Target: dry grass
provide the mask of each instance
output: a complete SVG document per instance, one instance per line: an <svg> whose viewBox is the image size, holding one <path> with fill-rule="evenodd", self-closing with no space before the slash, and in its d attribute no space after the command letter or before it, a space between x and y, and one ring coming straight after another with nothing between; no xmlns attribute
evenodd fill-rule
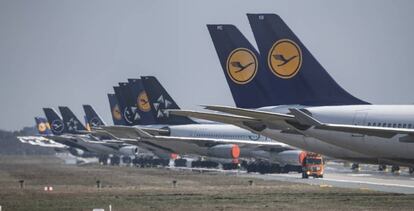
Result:
<svg viewBox="0 0 414 211"><path fill-rule="evenodd" d="M74 166L62 164L58 159L51 157L0 157L0 203L4 210L92 210L92 208L107 208L110 203L114 210L227 210L273 209L320 210L382 210L386 209L407 210L412 210L414 206L414 195L391 194L369 191L333 188L325 188L317 186L254 179L254 186L249 186L249 178L243 178L217 173L197 173L173 171L162 169L144 169L93 165L89 166ZM43 187L48 185L53 186L54 192L44 192ZM25 179L25 188L20 190L18 180ZM96 189L96 180L101 180L103 188ZM172 180L178 181L177 187L173 188Z"/></svg>

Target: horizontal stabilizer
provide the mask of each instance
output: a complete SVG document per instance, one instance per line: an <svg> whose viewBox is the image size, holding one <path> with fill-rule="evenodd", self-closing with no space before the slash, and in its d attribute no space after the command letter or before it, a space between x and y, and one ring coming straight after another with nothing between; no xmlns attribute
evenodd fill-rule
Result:
<svg viewBox="0 0 414 211"><path fill-rule="evenodd" d="M311 126L321 126L322 124L317 120L300 110L298 109L289 109L292 114L294 115L296 120L301 124Z"/></svg>
<svg viewBox="0 0 414 211"><path fill-rule="evenodd" d="M295 120L295 119L293 115L277 113L271 112L254 110L250 109L245 109L226 106L222 106L208 105L209 106L204 106L206 109L211 110L223 112L232 114L237 115L249 117L261 120L272 121L291 120Z"/></svg>

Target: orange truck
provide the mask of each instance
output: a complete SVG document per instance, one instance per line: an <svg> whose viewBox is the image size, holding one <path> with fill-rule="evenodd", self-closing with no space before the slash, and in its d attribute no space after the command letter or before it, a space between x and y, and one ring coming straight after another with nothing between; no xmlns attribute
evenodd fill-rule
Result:
<svg viewBox="0 0 414 211"><path fill-rule="evenodd" d="M323 157L319 154L309 152L305 152L307 153L302 157L302 178L309 178L309 176L311 176L315 178L323 178L324 168L324 162Z"/></svg>

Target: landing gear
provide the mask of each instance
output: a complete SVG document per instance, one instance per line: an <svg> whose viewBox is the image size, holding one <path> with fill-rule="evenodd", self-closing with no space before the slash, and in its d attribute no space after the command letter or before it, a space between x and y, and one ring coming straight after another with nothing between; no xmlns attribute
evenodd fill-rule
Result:
<svg viewBox="0 0 414 211"><path fill-rule="evenodd" d="M387 170L387 166L385 165L379 165L378 167L378 171L386 171Z"/></svg>
<svg viewBox="0 0 414 211"><path fill-rule="evenodd" d="M121 161L121 158L117 156L114 156L110 158L110 164L113 165L120 165Z"/></svg>
<svg viewBox="0 0 414 211"><path fill-rule="evenodd" d="M308 179L309 177L307 173L306 172L302 172L302 179Z"/></svg>
<svg viewBox="0 0 414 211"><path fill-rule="evenodd" d="M137 166L142 168L147 167L148 167L167 166L169 163L169 159L163 159L151 157L140 157L132 160L133 164Z"/></svg>
<svg viewBox="0 0 414 211"><path fill-rule="evenodd" d="M261 161L255 161L251 163L249 163L246 165L246 169L248 173L253 172L259 172L261 174L269 173L271 166L270 168L270 163Z"/></svg>
<svg viewBox="0 0 414 211"><path fill-rule="evenodd" d="M100 164L103 165L107 165L108 163L108 157L106 156L100 156L98 159Z"/></svg>
<svg viewBox="0 0 414 211"><path fill-rule="evenodd" d="M207 161L196 160L198 161L193 161L191 162L191 166L194 168L216 168L220 165L218 163L211 161L205 160Z"/></svg>
<svg viewBox="0 0 414 211"><path fill-rule="evenodd" d="M264 161L255 161L251 163L245 165L247 172L257 172L261 174L274 173L288 173L294 171L300 173L302 173L302 167L300 166L293 166L289 165L281 166L280 165Z"/></svg>
<svg viewBox="0 0 414 211"><path fill-rule="evenodd" d="M186 167L187 165L187 160L185 159L178 159L174 160L174 166L177 167Z"/></svg>
<svg viewBox="0 0 414 211"><path fill-rule="evenodd" d="M169 159L165 159L155 158L157 159L152 159L151 162L151 166L168 166L169 162Z"/></svg>
<svg viewBox="0 0 414 211"><path fill-rule="evenodd" d="M122 163L123 163L128 165L132 163L132 158L128 156L123 156L122 159Z"/></svg>
<svg viewBox="0 0 414 211"><path fill-rule="evenodd" d="M400 167L395 165L393 165L391 169L391 172L394 174L399 174L400 172Z"/></svg>
<svg viewBox="0 0 414 211"><path fill-rule="evenodd" d="M239 164L237 163L224 163L226 164L222 164L223 171L224 170L232 170L237 169L239 168Z"/></svg>
<svg viewBox="0 0 414 211"><path fill-rule="evenodd" d="M351 170L355 171L359 171L360 169L360 167L358 163L353 163L351 167Z"/></svg>

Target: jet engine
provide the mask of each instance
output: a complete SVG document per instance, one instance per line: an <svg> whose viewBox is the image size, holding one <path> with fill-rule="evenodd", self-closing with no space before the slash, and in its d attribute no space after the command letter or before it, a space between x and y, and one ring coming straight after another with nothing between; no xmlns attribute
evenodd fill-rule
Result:
<svg viewBox="0 0 414 211"><path fill-rule="evenodd" d="M302 161L306 155L307 154L303 151L299 150L288 150L277 153L273 153L272 156L272 160L278 161L281 165L301 166Z"/></svg>
<svg viewBox="0 0 414 211"><path fill-rule="evenodd" d="M221 145L218 145L211 147L207 150L207 155L213 157L231 159L238 159L240 155L240 149L238 145L234 144L225 144Z"/></svg>
<svg viewBox="0 0 414 211"><path fill-rule="evenodd" d="M119 150L120 154L122 154L124 156L134 156L138 154L138 152L139 152L137 147L133 146L124 146L126 147L121 147Z"/></svg>

